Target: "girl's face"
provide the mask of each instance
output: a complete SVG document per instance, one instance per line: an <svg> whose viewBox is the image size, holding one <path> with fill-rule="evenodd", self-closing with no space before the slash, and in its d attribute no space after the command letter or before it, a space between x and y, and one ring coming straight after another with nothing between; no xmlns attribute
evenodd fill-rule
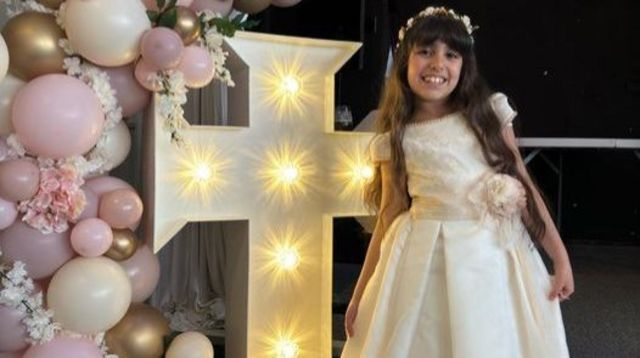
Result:
<svg viewBox="0 0 640 358"><path fill-rule="evenodd" d="M409 56L407 75L409 85L418 100L426 104L445 104L449 96L454 90L458 84L462 66L462 57L459 53L452 49L440 40L436 40L435 42L427 46L414 46Z"/></svg>

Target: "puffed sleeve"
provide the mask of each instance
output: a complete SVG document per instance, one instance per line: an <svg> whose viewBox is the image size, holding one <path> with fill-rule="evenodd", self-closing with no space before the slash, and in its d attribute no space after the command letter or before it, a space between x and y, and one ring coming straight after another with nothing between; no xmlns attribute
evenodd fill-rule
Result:
<svg viewBox="0 0 640 358"><path fill-rule="evenodd" d="M376 134L371 141L370 146L370 153L372 161L375 162L387 161L391 159L390 141L390 137L389 132L380 134Z"/></svg>
<svg viewBox="0 0 640 358"><path fill-rule="evenodd" d="M493 94L490 98L490 103L493 110L502 124L502 127L508 126L512 126L513 119L516 117L517 113L509 104L507 96L502 93L498 92Z"/></svg>

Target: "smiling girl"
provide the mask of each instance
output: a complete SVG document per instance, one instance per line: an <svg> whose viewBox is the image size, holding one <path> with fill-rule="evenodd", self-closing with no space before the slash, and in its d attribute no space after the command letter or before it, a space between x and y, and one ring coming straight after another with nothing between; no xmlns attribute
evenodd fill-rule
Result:
<svg viewBox="0 0 640 358"><path fill-rule="evenodd" d="M432 357L551 358L568 356L559 302L572 295L574 283L568 255L541 196L530 179L518 150L511 124L516 114L509 106L505 95L491 92L478 73L470 19L445 8L429 7L411 19L401 31L392 71L381 100L377 134L371 142L371 156L378 169L367 193L367 202L378 209L378 219L362 270L345 317L345 326L348 338L341 357L377 358ZM555 277L549 276L535 246L542 246L552 259Z"/></svg>

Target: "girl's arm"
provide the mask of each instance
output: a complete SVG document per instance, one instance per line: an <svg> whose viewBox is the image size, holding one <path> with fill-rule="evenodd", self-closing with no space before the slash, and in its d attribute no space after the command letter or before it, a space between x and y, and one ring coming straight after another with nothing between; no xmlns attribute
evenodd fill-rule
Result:
<svg viewBox="0 0 640 358"><path fill-rule="evenodd" d="M364 291L379 261L381 244L387 230L395 218L399 215L402 210L402 203L397 199L406 194L403 192L398 192L393 186L391 182L392 169L390 161L383 161L380 165L382 186L380 210L376 224L367 251L364 263L348 308L345 317L345 329L349 337L353 336L354 332L353 323L357 314L358 307Z"/></svg>
<svg viewBox="0 0 640 358"><path fill-rule="evenodd" d="M516 158L517 169L524 179L531 190L535 201L536 206L546 226L545 234L540 241L544 249L553 262L555 278L553 286L549 294L550 299L558 297L562 300L567 299L574 291L574 284L572 270L567 252L549 212L540 194L533 183L519 152L515 135L511 126L506 126L503 131L503 137L506 143L515 154ZM526 222L527 215L525 210L523 218Z"/></svg>

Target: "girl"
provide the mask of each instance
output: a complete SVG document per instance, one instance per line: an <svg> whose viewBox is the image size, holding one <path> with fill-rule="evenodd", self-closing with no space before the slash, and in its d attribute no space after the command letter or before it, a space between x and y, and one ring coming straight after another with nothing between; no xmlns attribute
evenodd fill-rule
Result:
<svg viewBox="0 0 640 358"><path fill-rule="evenodd" d="M345 325L348 338L341 357L392 358L417 357L438 358L442 357L541 358L567 357L568 353L558 299L567 300L573 291L573 276L567 253L542 199L532 182L520 157L511 123L515 115L503 94L492 94L478 73L473 47L472 27L468 18L445 8L429 7L407 22L406 28L401 30L392 73L385 87L378 122L379 133L371 142L371 155L378 169L366 200L379 209L379 215L362 271L346 314ZM544 248L553 261L555 277L550 278L530 237Z"/></svg>

